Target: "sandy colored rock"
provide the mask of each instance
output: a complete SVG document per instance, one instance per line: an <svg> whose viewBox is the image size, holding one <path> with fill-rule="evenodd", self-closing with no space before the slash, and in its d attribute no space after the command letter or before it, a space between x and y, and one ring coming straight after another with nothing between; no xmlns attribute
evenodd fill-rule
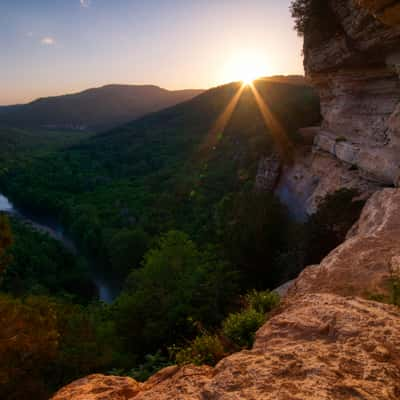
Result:
<svg viewBox="0 0 400 400"><path fill-rule="evenodd" d="M145 390L134 398L137 400L159 400L163 399L186 400L199 400L204 398L201 395L201 390L206 384L210 382L213 372L211 367L204 366L200 367L190 366L184 366L186 367L179 368L168 378L157 382L152 378L144 384ZM159 374L165 374L162 370Z"/></svg>
<svg viewBox="0 0 400 400"><path fill-rule="evenodd" d="M362 0L358 1L359 6L355 6L353 1L335 0L328 0L327 5L331 11L331 17L337 24L330 36L321 41L311 41L316 32L307 32L305 36L305 68L312 82L318 90L321 98L322 128L316 139L316 146L338 158L339 160L356 166L362 171L385 184L394 184L399 174L400 148L400 120L396 111L400 103L400 82L397 71L400 64L399 52L400 46L400 21L396 24L387 24L379 20L376 15L398 6L398 2Z"/></svg>
<svg viewBox="0 0 400 400"><path fill-rule="evenodd" d="M368 296L372 294L388 295L390 279L398 275L398 264L400 252L400 189L386 189L374 194L368 201L362 212L360 219L350 232L346 241L327 256L319 266L307 267L295 282L290 292L292 294L302 294L316 292L326 292L347 295Z"/></svg>
<svg viewBox="0 0 400 400"><path fill-rule="evenodd" d="M244 399L305 400L362 399L366 400L397 399L400 395L400 375L398 346L400 342L400 335L397 330L400 322L398 309L388 306L352 298L346 299L340 296L315 294L307 296L287 304L283 312L273 318L259 330L253 350L240 352L229 357L220 362L215 369L214 376L201 392L204 399Z"/></svg>
<svg viewBox="0 0 400 400"><path fill-rule="evenodd" d="M311 153L307 147L302 151L297 151L294 164L283 168L280 180L275 191L283 203L287 205L292 214L299 220L304 220L307 215L314 213L322 200L329 194L334 192L340 188L355 189L366 199L378 190L382 189L381 183L371 178L366 179L364 174L350 164L344 163L331 154L315 149Z"/></svg>
<svg viewBox="0 0 400 400"><path fill-rule="evenodd" d="M399 309L391 306L355 298L346 298L329 294L311 294L287 302L279 313L259 330L253 350L236 353L222 360L215 368L189 366L179 369L159 373L166 379L153 379L143 385L143 391L131 398L137 400L230 400L246 399L259 400L335 400L345 399L382 400L394 400L400 397L400 320ZM62 390L52 399L113 400L125 397L117 397L125 378L96 375L75 382ZM108 382L115 384L114 391L109 391ZM105 386L108 391L100 393ZM99 391L96 395L94 383Z"/></svg>
<svg viewBox="0 0 400 400"><path fill-rule="evenodd" d="M127 400L135 397L139 393L141 385L131 378L125 377L109 376L98 374L94 374L78 380L66 386L56 393L52 399L57 400Z"/></svg>
<svg viewBox="0 0 400 400"><path fill-rule="evenodd" d="M371 193L371 185L391 186L400 185L400 2L388 0L326 0L325 5L328 14L304 34L304 64L306 73L310 81L319 92L321 103L321 112L323 119L319 131L314 131L313 158L306 154L303 159L297 159L294 165L284 169L279 187L288 182L289 191L296 193L307 191L307 196L302 195L302 207L312 213L323 197L343 187L360 188L366 196ZM320 172L322 166L327 164L328 158L319 155L324 152L338 162L330 162L331 169ZM299 170L304 170L304 164L309 172L300 173L305 179L293 180L293 176L299 176Z"/></svg>

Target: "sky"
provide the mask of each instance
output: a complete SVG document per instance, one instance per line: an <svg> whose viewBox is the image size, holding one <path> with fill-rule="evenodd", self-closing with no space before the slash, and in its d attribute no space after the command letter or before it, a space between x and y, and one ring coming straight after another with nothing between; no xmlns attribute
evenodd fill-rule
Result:
<svg viewBox="0 0 400 400"><path fill-rule="evenodd" d="M23 103L41 97L75 92L112 83L125 84L153 84L169 89L201 88L205 89L234 80L239 80L244 61L253 63L256 73L262 76L281 74L303 74L301 51L302 42L294 30L289 10L290 0L0 0L0 105Z"/></svg>

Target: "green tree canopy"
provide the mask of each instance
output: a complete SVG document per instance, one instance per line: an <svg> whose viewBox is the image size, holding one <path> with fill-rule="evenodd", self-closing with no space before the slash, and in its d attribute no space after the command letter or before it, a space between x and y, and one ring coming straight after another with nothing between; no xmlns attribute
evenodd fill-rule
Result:
<svg viewBox="0 0 400 400"><path fill-rule="evenodd" d="M135 352L152 351L163 345L170 343L193 331L193 323L210 324L220 320L225 312L225 306L236 288L235 281L236 274L232 272L228 264L218 261L214 253L210 250L200 251L184 232L176 231L171 231L159 238L155 247L146 254L144 259L143 268L132 271L128 279L127 288L117 301L115 305L115 314L116 322L123 336L129 340L129 347Z"/></svg>

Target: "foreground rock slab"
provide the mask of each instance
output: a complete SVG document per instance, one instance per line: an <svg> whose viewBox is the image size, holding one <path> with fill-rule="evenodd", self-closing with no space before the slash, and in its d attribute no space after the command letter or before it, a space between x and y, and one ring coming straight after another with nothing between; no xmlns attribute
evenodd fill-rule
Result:
<svg viewBox="0 0 400 400"><path fill-rule="evenodd" d="M365 205L359 220L349 233L347 240L324 259L319 266L307 267L293 285L290 291L291 295L298 295L316 292L326 292L344 295L368 297L372 295L381 295L385 296L389 295L391 279L400 278L400 189L385 189L374 194Z"/></svg>
<svg viewBox="0 0 400 400"><path fill-rule="evenodd" d="M117 400L124 400L133 398L138 394L141 389L141 384L132 379L127 377L107 376L99 374L94 374L78 380L61 389L53 398L59 400L104 400L108 399Z"/></svg>
<svg viewBox="0 0 400 400"><path fill-rule="evenodd" d="M215 368L187 366L183 368L171 367L161 371L144 384L139 384L128 378L124 378L95 375L77 381L65 387L54 396L52 400L128 400L236 400L240 399L269 400L335 400L339 399L390 400L400 399L400 317L398 308L357 298L346 298L331 294L312 294L301 297L289 299L280 312L259 330L253 350L239 352L222 360Z"/></svg>

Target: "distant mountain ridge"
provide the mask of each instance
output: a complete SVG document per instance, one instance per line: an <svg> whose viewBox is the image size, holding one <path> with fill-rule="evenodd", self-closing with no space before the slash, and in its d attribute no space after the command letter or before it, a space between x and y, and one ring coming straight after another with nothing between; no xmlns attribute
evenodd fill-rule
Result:
<svg viewBox="0 0 400 400"><path fill-rule="evenodd" d="M204 90L183 90L171 91L152 85L119 85L113 84L97 88L93 88L77 93L51 97L40 98L30 103L21 105L0 107L0 123L8 126L31 128L39 128L90 130L99 131L106 130L133 120L146 114L167 108L190 99L202 93Z"/></svg>

